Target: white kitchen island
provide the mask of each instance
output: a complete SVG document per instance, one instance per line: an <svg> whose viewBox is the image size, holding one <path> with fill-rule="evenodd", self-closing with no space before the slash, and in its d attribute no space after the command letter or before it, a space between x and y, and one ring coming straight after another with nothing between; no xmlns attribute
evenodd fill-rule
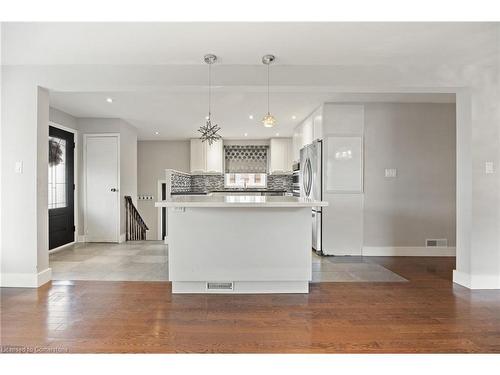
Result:
<svg viewBox="0 0 500 375"><path fill-rule="evenodd" d="M168 223L167 233L169 273L173 293L308 293L312 273L311 268L311 207L326 206L326 202L313 201L296 197L274 196L208 196L179 196L155 203L156 207L167 207Z"/></svg>

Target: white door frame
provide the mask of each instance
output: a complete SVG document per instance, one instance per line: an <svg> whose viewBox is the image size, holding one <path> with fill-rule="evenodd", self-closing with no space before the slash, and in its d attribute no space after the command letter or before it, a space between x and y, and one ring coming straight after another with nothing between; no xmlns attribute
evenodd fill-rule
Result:
<svg viewBox="0 0 500 375"><path fill-rule="evenodd" d="M120 242L121 207L120 200L121 195L120 176L120 133L88 133L83 135L83 186L84 208L84 238L87 243L87 227L88 229L87 220L87 192L86 186L87 178L86 174L87 156L87 142L89 138L114 137L117 139L117 187L118 191L117 198L117 218L115 240L114 242Z"/></svg>
<svg viewBox="0 0 500 375"><path fill-rule="evenodd" d="M73 152L74 152L73 163L73 178L75 186L74 193L74 227L75 225L74 240L69 243L53 249L49 250L49 254L55 252L59 251L68 246L77 242L79 230L79 202L78 165L78 152L79 148L78 135L78 130L70 128L49 120L49 127L57 128L74 134L74 140L75 146Z"/></svg>

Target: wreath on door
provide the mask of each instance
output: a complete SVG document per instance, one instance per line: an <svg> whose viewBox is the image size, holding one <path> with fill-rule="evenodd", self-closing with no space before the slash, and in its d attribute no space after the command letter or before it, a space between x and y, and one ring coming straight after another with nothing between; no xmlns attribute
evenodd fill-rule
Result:
<svg viewBox="0 0 500 375"><path fill-rule="evenodd" d="M49 140L49 165L52 166L56 166L63 162L63 157L62 159L63 152L62 148L59 142L58 142L54 140Z"/></svg>

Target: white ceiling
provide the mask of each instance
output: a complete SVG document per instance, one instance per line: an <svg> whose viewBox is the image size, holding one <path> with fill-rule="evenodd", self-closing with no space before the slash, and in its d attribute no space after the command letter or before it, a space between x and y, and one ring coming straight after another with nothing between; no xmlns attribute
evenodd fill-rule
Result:
<svg viewBox="0 0 500 375"><path fill-rule="evenodd" d="M342 83L342 76L350 66L363 66L368 71L381 66L387 67L381 81L391 78L391 72L403 65L423 67L431 64L441 66L478 59L491 52L492 38L497 38L497 25L493 23L2 23L2 65L66 65L65 72L74 65L84 65L95 78L83 90L51 86L51 105L78 117L121 117L139 129L139 139L176 139L197 136L196 129L203 124L206 113L206 67L203 62L203 55L210 52L218 55L219 61L214 70L214 80L218 86L214 88L213 118L222 128L222 135L228 138L242 138L245 132L252 138L267 138L279 132L281 136L290 136L295 125L323 102L357 100L331 89L309 90L301 85L306 81L322 86L321 77L329 77L330 68L335 66L337 82ZM271 110L278 120L277 129L264 129L259 121L266 112L265 83L265 70L261 63L261 56L271 52L278 57L270 79L275 82L271 99ZM380 95L363 99L379 101L453 101L455 96L435 94L430 96L397 96ZM131 87L139 85L133 78L119 79L119 71L138 65L152 86ZM96 84L105 71L119 83L124 89ZM106 103L106 97L113 97L113 103ZM253 120L247 119L250 114L255 115Z"/></svg>
<svg viewBox="0 0 500 375"><path fill-rule="evenodd" d="M191 93L163 93L159 92L81 93L51 92L50 100L52 106L78 117L87 117L122 118L137 128L139 139L182 139L196 137L198 127L204 123L207 112L207 92ZM273 129L264 128L260 120L266 112L266 99L265 92L216 92L213 97L213 120L221 126L221 135L226 138L241 139L246 132L249 138L256 139L274 137L278 132L280 136L291 136L296 125L322 103L327 102L368 101L426 102L454 102L454 95L448 94L346 94L301 92L273 93L271 97L271 109L279 124ZM109 97L114 100L111 104L105 100ZM253 120L249 119L249 115L253 115ZM294 121L291 116L297 117Z"/></svg>
<svg viewBox="0 0 500 375"><path fill-rule="evenodd" d="M152 65L163 64L201 64L203 54L214 53L220 56L220 64L260 64L262 55L273 52L277 57L277 64L291 65L394 64L413 64L433 62L448 62L468 56L472 57L488 43L489 32L495 27L495 23L441 23L3 23L2 28L2 40L3 60L4 64L140 64Z"/></svg>

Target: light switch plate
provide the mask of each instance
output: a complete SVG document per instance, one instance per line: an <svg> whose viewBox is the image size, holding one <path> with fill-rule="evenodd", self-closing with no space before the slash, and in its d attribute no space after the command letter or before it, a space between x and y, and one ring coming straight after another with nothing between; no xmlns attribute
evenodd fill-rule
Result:
<svg viewBox="0 0 500 375"><path fill-rule="evenodd" d="M18 174L22 174L23 172L23 161L16 161L15 166L15 173Z"/></svg>
<svg viewBox="0 0 500 375"><path fill-rule="evenodd" d="M397 177L397 169L395 168L389 168L385 169L385 177L388 178L393 178Z"/></svg>
<svg viewBox="0 0 500 375"><path fill-rule="evenodd" d="M495 172L494 169L494 163L490 161L486 162L485 163L485 173L488 174L493 174Z"/></svg>

